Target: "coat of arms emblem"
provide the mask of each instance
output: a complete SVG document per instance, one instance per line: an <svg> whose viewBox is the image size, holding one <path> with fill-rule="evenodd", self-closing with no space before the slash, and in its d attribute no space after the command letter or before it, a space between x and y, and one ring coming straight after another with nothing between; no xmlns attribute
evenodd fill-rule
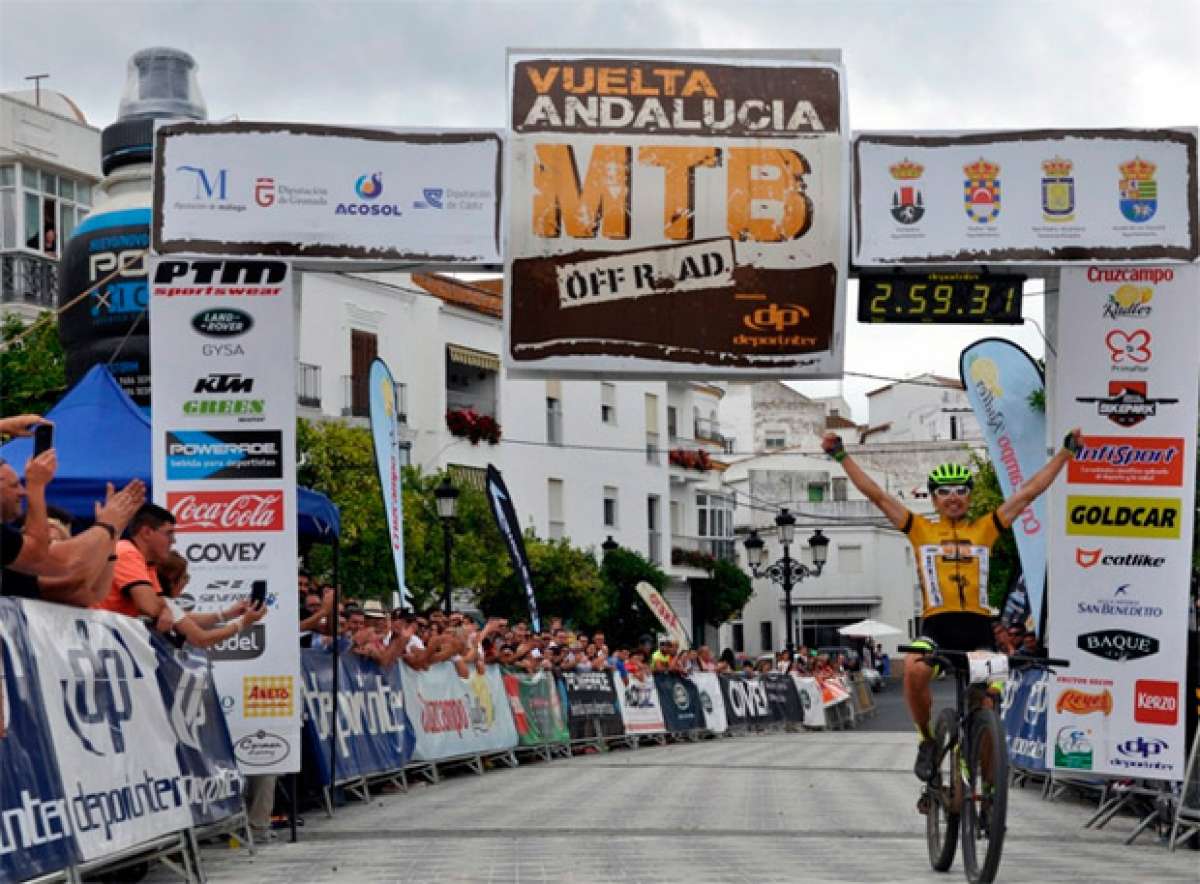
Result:
<svg viewBox="0 0 1200 884"><path fill-rule="evenodd" d="M1071 173L1073 165L1071 160L1056 157L1041 163L1044 175L1041 181L1042 210L1045 221L1061 223L1073 220L1075 209L1075 183Z"/></svg>
<svg viewBox="0 0 1200 884"><path fill-rule="evenodd" d="M889 166L890 175L901 184L892 194L891 214L896 221L902 224L909 225L917 223L923 216L925 209L921 192L917 186L917 182L924 170L923 166L906 159L899 163Z"/></svg>
<svg viewBox="0 0 1200 884"><path fill-rule="evenodd" d="M964 208L969 219L978 224L989 224L994 222L1000 214L1001 204L1000 182L998 177L1000 172L1000 166L982 158L976 162L963 167L966 178L964 186Z"/></svg>
<svg viewBox="0 0 1200 884"><path fill-rule="evenodd" d="M1120 181L1120 210L1125 218L1135 223L1143 223L1153 218L1157 208L1157 183L1154 179L1156 164L1136 158L1119 166L1122 177Z"/></svg>

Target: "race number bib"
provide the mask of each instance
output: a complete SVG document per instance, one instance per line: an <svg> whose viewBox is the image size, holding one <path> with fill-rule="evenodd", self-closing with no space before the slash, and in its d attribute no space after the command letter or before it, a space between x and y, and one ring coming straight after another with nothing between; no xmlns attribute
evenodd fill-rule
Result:
<svg viewBox="0 0 1200 884"><path fill-rule="evenodd" d="M974 651L968 653L969 674L971 683L987 683L1000 680L1007 680L1009 670L1007 655L986 651Z"/></svg>

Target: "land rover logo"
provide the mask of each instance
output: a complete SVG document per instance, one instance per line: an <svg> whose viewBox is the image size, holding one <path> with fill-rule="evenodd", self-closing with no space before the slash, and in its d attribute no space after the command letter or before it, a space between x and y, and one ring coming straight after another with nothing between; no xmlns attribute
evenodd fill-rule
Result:
<svg viewBox="0 0 1200 884"><path fill-rule="evenodd" d="M1159 649L1159 641L1155 638L1131 631L1120 629L1109 629L1078 635L1077 644L1079 649L1107 660L1116 661L1137 660L1157 653Z"/></svg>
<svg viewBox="0 0 1200 884"><path fill-rule="evenodd" d="M199 333L205 336L218 338L231 337L241 335L253 327L253 318L249 313L235 308L205 309L197 314L192 318L192 327Z"/></svg>

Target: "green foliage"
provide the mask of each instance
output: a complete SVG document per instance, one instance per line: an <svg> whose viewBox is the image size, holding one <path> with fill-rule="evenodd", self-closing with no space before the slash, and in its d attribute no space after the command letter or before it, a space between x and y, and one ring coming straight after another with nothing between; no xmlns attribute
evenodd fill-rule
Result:
<svg viewBox="0 0 1200 884"><path fill-rule="evenodd" d="M601 623L608 615L612 600L603 581L593 551L574 548L567 540L541 540L528 531L524 538L535 589L538 609L545 627L551 617L559 616L577 626L591 626ZM511 622L529 619L529 611L523 585L506 560L502 579L481 588L477 594L477 602L484 615L505 617Z"/></svg>
<svg viewBox="0 0 1200 884"><path fill-rule="evenodd" d="M1003 532L993 548L989 561L989 579L988 592L989 602L993 607L1000 608L1011 580L1021 567L1013 533L1011 529ZM974 519L998 507L1005 501L993 464L986 457L972 453L971 460L976 473L968 517Z"/></svg>
<svg viewBox="0 0 1200 884"><path fill-rule="evenodd" d="M17 315L8 315L0 328L0 338L4 343L0 353L0 417L29 413L43 414L55 404L65 391L65 358L58 336L57 323L47 315L39 319L34 330L18 343L8 344L29 328Z"/></svg>
<svg viewBox="0 0 1200 884"><path fill-rule="evenodd" d="M603 628L610 647L635 647L641 634L660 632L662 627L656 616L643 603L635 588L637 583L645 581L661 593L668 581L667 575L637 552L622 547L605 554L601 571L610 604L608 615L599 625Z"/></svg>
<svg viewBox="0 0 1200 884"><path fill-rule="evenodd" d="M695 590L692 603L700 606L704 621L714 626L718 626L739 614L753 593L752 583L748 575L732 563L724 560L717 560L709 578L690 580L691 584Z"/></svg>

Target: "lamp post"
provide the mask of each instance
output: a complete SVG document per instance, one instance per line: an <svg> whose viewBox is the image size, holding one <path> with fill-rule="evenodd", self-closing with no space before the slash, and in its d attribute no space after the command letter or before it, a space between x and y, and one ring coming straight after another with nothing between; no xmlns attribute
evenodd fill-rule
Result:
<svg viewBox="0 0 1200 884"><path fill-rule="evenodd" d="M807 540L813 554L813 567L795 560L790 555L790 545L794 539L796 518L784 507L775 520L783 550L783 557L768 566L764 563L765 543L753 529L744 544L751 573L757 578L765 577L782 587L785 596L786 646L789 656L794 656L795 650L793 631L793 608L791 594L794 586L806 578L819 576L827 559L828 538L818 528Z"/></svg>
<svg viewBox="0 0 1200 884"><path fill-rule="evenodd" d="M444 587L444 611L448 616L451 612L451 568L452 526L456 517L457 501L460 492L450 481L448 474L434 490L438 515L442 523L444 544L444 565L443 569Z"/></svg>

